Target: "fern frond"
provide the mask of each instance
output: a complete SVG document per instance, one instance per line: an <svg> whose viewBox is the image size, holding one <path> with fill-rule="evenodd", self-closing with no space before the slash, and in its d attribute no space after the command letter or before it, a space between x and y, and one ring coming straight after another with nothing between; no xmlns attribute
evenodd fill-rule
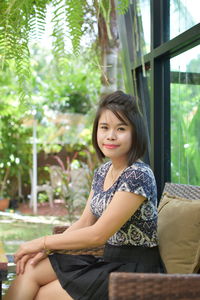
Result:
<svg viewBox="0 0 200 300"><path fill-rule="evenodd" d="M46 24L46 17L47 9L47 5L49 1L43 0L35 0L31 8L30 15L29 23L30 29L30 37L35 39L36 40L40 39L44 33Z"/></svg>
<svg viewBox="0 0 200 300"><path fill-rule="evenodd" d="M52 35L54 39L53 40L53 52L56 62L58 71L64 65L65 57L65 30L66 26L65 15L65 3L61 0L53 0L52 2L54 10L53 13L53 17L51 21L53 24L53 31Z"/></svg>
<svg viewBox="0 0 200 300"><path fill-rule="evenodd" d="M73 48L73 52L77 55L79 54L80 50L80 41L83 34L82 27L84 20L84 9L85 1L83 0L67 0L66 3L66 14L69 30L70 35L72 43Z"/></svg>
<svg viewBox="0 0 200 300"><path fill-rule="evenodd" d="M16 43L15 34L14 36L15 31L9 21L9 18L6 17L6 13L8 9L8 3L4 1L3 3L1 0L0 5L0 46L1 64L3 69L4 62L6 58L10 58L14 57L15 53L15 41Z"/></svg>
<svg viewBox="0 0 200 300"><path fill-rule="evenodd" d="M18 87L19 96L20 100L23 105L29 106L30 96L30 55L29 50L25 41L24 44L20 45L20 48L18 45L18 54L15 59L16 71L16 72L18 79L19 89Z"/></svg>
<svg viewBox="0 0 200 300"><path fill-rule="evenodd" d="M125 14L127 12L129 4L129 0L118 0L117 3L116 7L120 15L121 14Z"/></svg>
<svg viewBox="0 0 200 300"><path fill-rule="evenodd" d="M18 0L14 1L1 1L0 4L1 23L0 26L0 44L1 64L3 68L4 62L14 58L16 61L16 72L19 79L19 87L21 91L24 87L27 81L28 83L29 69L29 60L28 39L29 23L28 25L29 9L29 5L26 4L31 1L23 0L21 1ZM26 88L23 92L26 93ZM21 67L23 63L23 68Z"/></svg>
<svg viewBox="0 0 200 300"><path fill-rule="evenodd" d="M30 63L29 59L30 55L28 45L31 35L36 37L40 37L45 30L46 18L46 7L49 0L9 0L5 1L0 1L0 57L2 68L4 63L4 62L14 58L16 63L16 72L18 77L19 85L20 97L21 99L25 98L25 95L29 95L29 90L28 85L30 73Z"/></svg>

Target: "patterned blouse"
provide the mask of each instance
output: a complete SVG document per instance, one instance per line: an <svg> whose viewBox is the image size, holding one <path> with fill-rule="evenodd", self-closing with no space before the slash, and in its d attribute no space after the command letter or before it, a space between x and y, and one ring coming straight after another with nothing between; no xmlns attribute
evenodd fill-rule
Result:
<svg viewBox="0 0 200 300"><path fill-rule="evenodd" d="M100 217L111 201L116 191L125 191L144 196L146 199L142 204L126 223L112 236L108 239L107 243L113 245L119 246L124 245L129 245L149 247L153 247L158 245L157 232L157 191L156 184L153 172L148 165L142 162L136 162L125 169L111 187L105 191L103 187L106 175L111 165L110 160L98 168L95 172L92 184L92 188L94 192L94 195L91 201L90 205L92 213L98 218Z"/></svg>

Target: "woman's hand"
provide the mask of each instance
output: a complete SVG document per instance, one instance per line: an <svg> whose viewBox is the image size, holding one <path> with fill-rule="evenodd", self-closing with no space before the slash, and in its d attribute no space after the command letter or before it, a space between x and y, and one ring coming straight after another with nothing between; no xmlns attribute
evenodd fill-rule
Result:
<svg viewBox="0 0 200 300"><path fill-rule="evenodd" d="M26 261L31 257L32 254L32 257L39 253L44 251L44 237L41 238L35 239L31 241L26 242L21 245L14 256L15 260L15 264L16 263L20 260L25 256L28 255L29 258L27 260L24 258L25 262Z"/></svg>
<svg viewBox="0 0 200 300"><path fill-rule="evenodd" d="M33 256L34 258L34 254L28 254L26 255L25 255L20 259L17 261L16 266L16 273L17 275L25 273L24 272L25 266L28 260L30 260Z"/></svg>
<svg viewBox="0 0 200 300"><path fill-rule="evenodd" d="M22 274L24 273L25 267L28 261L29 261L30 264L34 266L38 263L43 259L47 257L46 253L42 252L40 252L36 254L27 254L22 257L22 258L17 261L16 266L16 273L17 275Z"/></svg>

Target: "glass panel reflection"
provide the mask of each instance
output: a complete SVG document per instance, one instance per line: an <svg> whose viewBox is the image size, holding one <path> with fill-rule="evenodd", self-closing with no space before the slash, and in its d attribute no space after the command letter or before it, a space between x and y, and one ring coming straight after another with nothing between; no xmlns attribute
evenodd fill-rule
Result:
<svg viewBox="0 0 200 300"><path fill-rule="evenodd" d="M130 3L131 15L131 22L133 25L133 35L132 33L133 41L132 40L133 47L133 58L140 57L150 52L150 0L134 0L131 5Z"/></svg>
<svg viewBox="0 0 200 300"><path fill-rule="evenodd" d="M200 12L199 14L200 8L200 1L198 0L170 0L170 39L174 38L175 37L181 33L187 30L200 22Z"/></svg>
<svg viewBox="0 0 200 300"><path fill-rule="evenodd" d="M199 185L200 181L200 168L199 170L200 162L200 129L199 131L200 124L200 93L200 46L198 46L180 55L175 57L170 61L171 79L171 178L172 182L185 183L190 184Z"/></svg>
<svg viewBox="0 0 200 300"><path fill-rule="evenodd" d="M142 49L142 53L143 55L149 52L150 52L150 0L137 0L137 15L140 21L139 25L140 33L140 44Z"/></svg>

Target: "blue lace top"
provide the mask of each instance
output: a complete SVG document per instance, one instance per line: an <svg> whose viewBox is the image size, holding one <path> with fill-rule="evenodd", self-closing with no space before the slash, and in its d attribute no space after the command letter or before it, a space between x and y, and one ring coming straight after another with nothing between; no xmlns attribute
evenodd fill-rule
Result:
<svg viewBox="0 0 200 300"><path fill-rule="evenodd" d="M146 199L138 209L124 225L112 236L108 239L107 243L118 246L125 245L143 246L148 247L153 247L158 245L157 232L157 191L156 184L153 172L148 165L142 162L136 162L126 168L110 188L104 191L104 181L111 164L110 160L98 168L95 172L92 184L92 188L94 192L94 195L91 201L90 205L92 213L98 218L100 217L112 199L113 195L118 191L125 191L144 196Z"/></svg>

